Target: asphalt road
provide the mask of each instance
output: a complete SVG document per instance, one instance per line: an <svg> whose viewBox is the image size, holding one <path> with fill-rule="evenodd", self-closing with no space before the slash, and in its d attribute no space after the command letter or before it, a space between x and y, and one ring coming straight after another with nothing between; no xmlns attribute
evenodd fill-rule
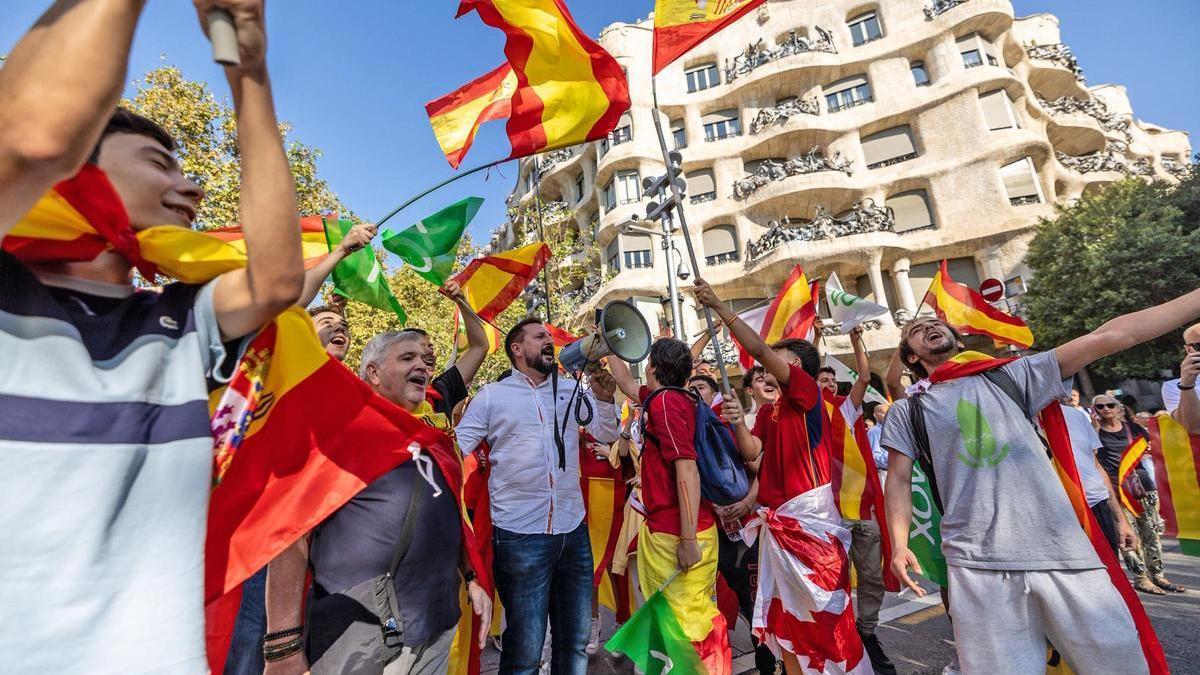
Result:
<svg viewBox="0 0 1200 675"><path fill-rule="evenodd" d="M901 675L940 675L944 667L955 659L953 636L950 624L935 592L917 600L909 593L887 596L881 615L881 622L877 634ZM1164 647L1171 671L1178 674L1200 673L1200 558L1181 555L1174 540L1164 540L1164 559L1168 578L1191 589L1187 593L1161 596L1139 594ZM734 652L734 674L754 673L748 629L744 621L740 621L731 641ZM624 657L615 657L603 652L591 658L587 672L601 675L634 673L632 666ZM500 655L490 644L483 657L483 673L495 673ZM603 609L604 621L601 638L607 638L615 629L611 616Z"/></svg>

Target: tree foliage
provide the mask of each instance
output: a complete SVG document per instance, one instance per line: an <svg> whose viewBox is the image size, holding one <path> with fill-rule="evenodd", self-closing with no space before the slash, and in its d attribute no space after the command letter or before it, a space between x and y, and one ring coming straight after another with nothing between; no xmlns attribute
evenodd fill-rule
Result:
<svg viewBox="0 0 1200 675"><path fill-rule="evenodd" d="M1093 330L1114 317L1156 305L1200 287L1200 176L1194 168L1179 185L1131 179L1116 183L1069 206L1060 206L1054 219L1041 222L1026 259L1034 274L1024 305L1039 346L1047 349ZM1115 378L1135 377L1157 378L1161 370L1176 369L1181 359L1180 337L1177 330L1161 338L1097 362L1090 369L1101 376Z"/></svg>
<svg viewBox="0 0 1200 675"><path fill-rule="evenodd" d="M217 99L207 84L187 79L175 66L163 66L149 72L138 81L134 98L122 101L122 105L161 124L180 143L177 152L184 172L205 190L206 196L198 210L198 226L202 229L235 225L239 222L240 158L237 142L235 111L229 103ZM347 211L328 184L318 176L316 161L321 152L289 137L291 126L282 122L280 129L296 185L299 210L304 215Z"/></svg>

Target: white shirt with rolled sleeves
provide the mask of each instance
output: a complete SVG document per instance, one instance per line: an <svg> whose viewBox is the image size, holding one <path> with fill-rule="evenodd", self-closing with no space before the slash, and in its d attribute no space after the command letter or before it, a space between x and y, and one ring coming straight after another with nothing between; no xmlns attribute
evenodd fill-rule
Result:
<svg viewBox="0 0 1200 675"><path fill-rule="evenodd" d="M1161 387L1161 396L1163 400L1165 410L1169 413L1173 413L1179 406L1183 390L1180 389L1180 379L1178 378L1164 382ZM1190 394L1200 397L1200 390L1193 389Z"/></svg>
<svg viewBox="0 0 1200 675"><path fill-rule="evenodd" d="M575 383L571 378L559 378L556 399L553 377L536 386L526 375L514 369L511 376L482 388L472 401L455 430L459 448L468 455L482 442L488 442L490 471L489 486L492 520L496 527L520 534L561 534L571 532L582 523L586 512L580 486L579 449L579 426L575 420L575 402L568 406ZM578 395L588 399L594 412L587 431L602 443L613 443L620 437L616 404L598 401L589 389L582 387ZM563 435L565 454L565 470L561 470L553 425L563 426L563 417L570 414Z"/></svg>

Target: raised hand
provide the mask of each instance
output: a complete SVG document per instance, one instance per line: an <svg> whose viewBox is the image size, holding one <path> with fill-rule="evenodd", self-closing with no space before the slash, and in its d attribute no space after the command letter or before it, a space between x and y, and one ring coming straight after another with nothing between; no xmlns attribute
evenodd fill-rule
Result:
<svg viewBox="0 0 1200 675"><path fill-rule="evenodd" d="M240 65L230 67L237 70L252 71L260 70L265 64L266 45L264 0L193 0L200 19L201 25L207 36L208 27L207 16L214 9L223 9L229 11L232 17L237 34L240 58Z"/></svg>
<svg viewBox="0 0 1200 675"><path fill-rule="evenodd" d="M376 236L378 228L375 224L361 223L354 226L344 237L339 244L339 247L348 255L369 246L371 240Z"/></svg>

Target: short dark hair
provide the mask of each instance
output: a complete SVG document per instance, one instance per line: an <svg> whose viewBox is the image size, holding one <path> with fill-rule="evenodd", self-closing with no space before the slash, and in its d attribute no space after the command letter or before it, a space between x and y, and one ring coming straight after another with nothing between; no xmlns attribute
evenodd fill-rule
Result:
<svg viewBox="0 0 1200 675"><path fill-rule="evenodd" d="M755 365L743 374L741 388L747 390L751 389L752 384L755 377L760 374L765 375L765 368L760 365Z"/></svg>
<svg viewBox="0 0 1200 675"><path fill-rule="evenodd" d="M343 307L339 305L322 304L308 309L307 311L310 317L315 318L318 314L327 313L332 313L338 315L345 321L346 318Z"/></svg>
<svg viewBox="0 0 1200 675"><path fill-rule="evenodd" d="M511 348L516 342L522 339L527 326L532 325L544 325L544 321L538 317L527 317L519 322L510 329L505 338L505 353L510 362L515 366L515 360L512 353Z"/></svg>
<svg viewBox="0 0 1200 675"><path fill-rule="evenodd" d="M712 391L715 392L719 391L718 385L714 378L706 375L693 375L687 380L687 384L690 385L696 381L701 381L707 384Z"/></svg>
<svg viewBox="0 0 1200 675"><path fill-rule="evenodd" d="M160 144L169 152L175 152L177 145L175 139L159 124L143 116L123 108L118 107L110 118L93 149L88 161L93 164L98 162L102 143L108 136L122 133L140 135L151 138Z"/></svg>
<svg viewBox="0 0 1200 675"><path fill-rule="evenodd" d="M649 362L655 369L655 379L663 386L683 387L692 371L692 357L690 349L686 343L674 338L660 338L652 344L649 354Z"/></svg>
<svg viewBox="0 0 1200 675"><path fill-rule="evenodd" d="M909 357L917 355L909 344L909 339L913 326L917 325L918 321L910 321L901 331L900 342L898 350L902 365L922 379L929 377L929 374L919 360L915 363L909 363ZM957 344L961 345L964 341L962 335L952 325L934 318L948 328Z"/></svg>
<svg viewBox="0 0 1200 675"><path fill-rule="evenodd" d="M831 367L827 366L822 366L818 371L818 375L824 373L828 373L832 375L836 378L837 376L837 371Z"/></svg>
<svg viewBox="0 0 1200 675"><path fill-rule="evenodd" d="M811 342L798 338L788 338L777 342L771 345L771 349L776 350L781 349L786 350L800 358L802 370L815 379L821 366L819 352Z"/></svg>

